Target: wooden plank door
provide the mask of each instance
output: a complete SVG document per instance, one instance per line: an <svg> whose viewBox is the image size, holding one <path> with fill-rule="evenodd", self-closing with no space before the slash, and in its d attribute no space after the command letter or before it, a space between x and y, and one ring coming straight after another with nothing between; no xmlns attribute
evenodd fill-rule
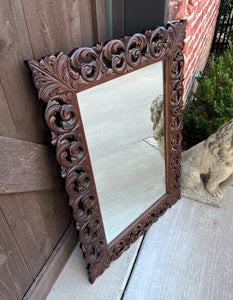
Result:
<svg viewBox="0 0 233 300"><path fill-rule="evenodd" d="M12 299L17 300L23 297L42 268L57 253L54 249L72 222L72 216L64 192L63 186L50 144L50 136L43 120L43 104L37 99L30 75L23 64L25 59L39 58L44 55L56 53L62 51L67 54L75 47L92 45L94 41L105 39L105 21L104 0L52 0L48 1L40 0L2 0L0 11L0 152L0 230L1 234L0 247L0 298L5 300ZM46 278L46 289L37 290L37 295L43 300L60 270L77 242L75 235L69 235L68 243L64 243L68 249L64 259L56 260L56 272L52 272ZM24 298L33 298L33 291Z"/></svg>

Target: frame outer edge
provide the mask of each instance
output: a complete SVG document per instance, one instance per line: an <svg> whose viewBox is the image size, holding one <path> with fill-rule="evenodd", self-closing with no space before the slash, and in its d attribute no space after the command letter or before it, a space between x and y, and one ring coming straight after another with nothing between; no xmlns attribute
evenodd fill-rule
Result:
<svg viewBox="0 0 233 300"><path fill-rule="evenodd" d="M186 20L168 25L168 29L160 27L152 31L147 31L145 35L136 34L131 37L126 37L121 40L113 40L104 45L100 44L90 48L77 48L69 57L60 52L57 56L47 56L39 61L31 60L26 62L27 67L31 70L35 86L38 92L38 97L47 103L45 114L45 120L52 133L51 143L56 147L56 158L61 167L61 176L65 179L66 191L69 197L69 203L73 208L73 212L84 258L88 264L89 279L91 283L108 268L110 262L116 259L141 235L170 207L180 198L180 167L181 159L180 152L182 121L183 71L184 59L182 52L184 46L185 28ZM83 126L76 96L77 92L158 61L167 59L167 88L166 92L170 107L168 109L171 120L167 117L167 143L170 149L166 156L167 167L169 168L167 182L167 193L115 239L108 246L106 239L93 173ZM134 44L138 52L146 48L146 53L142 52L139 57L130 49ZM119 58L119 50L123 59L121 65L116 63ZM107 59L112 68L104 64ZM85 59L91 60L89 66ZM171 178L175 185L171 187Z"/></svg>

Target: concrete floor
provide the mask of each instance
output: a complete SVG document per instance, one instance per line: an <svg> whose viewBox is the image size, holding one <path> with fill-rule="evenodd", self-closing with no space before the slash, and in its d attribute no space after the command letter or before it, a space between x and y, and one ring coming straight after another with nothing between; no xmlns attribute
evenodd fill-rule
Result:
<svg viewBox="0 0 233 300"><path fill-rule="evenodd" d="M139 240L135 243L116 261L112 263L102 276L97 279L93 285L89 284L81 252L77 246L49 294L46 300L62 300L66 299L73 300L145 300L149 299L158 300L233 300L233 186L227 192L223 207L218 208L184 198L180 200L159 219L149 230L143 240Z"/></svg>

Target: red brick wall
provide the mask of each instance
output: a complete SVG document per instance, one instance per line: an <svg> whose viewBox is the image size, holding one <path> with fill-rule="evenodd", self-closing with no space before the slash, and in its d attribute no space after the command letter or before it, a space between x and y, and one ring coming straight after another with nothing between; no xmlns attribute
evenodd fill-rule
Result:
<svg viewBox="0 0 233 300"><path fill-rule="evenodd" d="M193 85L196 74L204 68L210 49L215 28L218 13L219 9L220 0L169 0L168 21L172 21L182 19L187 19L186 36L186 44L184 49L185 61L185 65L184 72L185 76L184 87L184 102L185 102L190 92Z"/></svg>

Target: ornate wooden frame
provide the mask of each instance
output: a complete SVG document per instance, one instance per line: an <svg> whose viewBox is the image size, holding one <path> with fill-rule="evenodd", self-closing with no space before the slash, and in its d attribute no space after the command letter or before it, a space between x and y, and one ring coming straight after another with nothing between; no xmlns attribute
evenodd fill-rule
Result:
<svg viewBox="0 0 233 300"><path fill-rule="evenodd" d="M32 72L34 83L38 92L38 97L47 103L45 114L45 120L52 133L52 143L56 148L56 158L61 167L61 175L65 180L65 186L69 199L69 204L72 206L80 243L84 258L88 264L89 279L91 283L116 259L141 235L180 198L180 165L181 157L180 153L182 120L183 71L184 59L182 52L184 47L185 29L186 20L169 24L167 28L159 27L153 31L147 31L143 34L136 34L131 37L125 37L120 40L112 40L104 44L98 44L90 48L84 47L73 50L69 56L60 53L55 56L48 56L39 60L30 60L25 62ZM166 194L155 203L113 241L107 244L95 183L76 94L78 92L161 60L165 60L166 82L165 92L166 96L166 155Z"/></svg>

